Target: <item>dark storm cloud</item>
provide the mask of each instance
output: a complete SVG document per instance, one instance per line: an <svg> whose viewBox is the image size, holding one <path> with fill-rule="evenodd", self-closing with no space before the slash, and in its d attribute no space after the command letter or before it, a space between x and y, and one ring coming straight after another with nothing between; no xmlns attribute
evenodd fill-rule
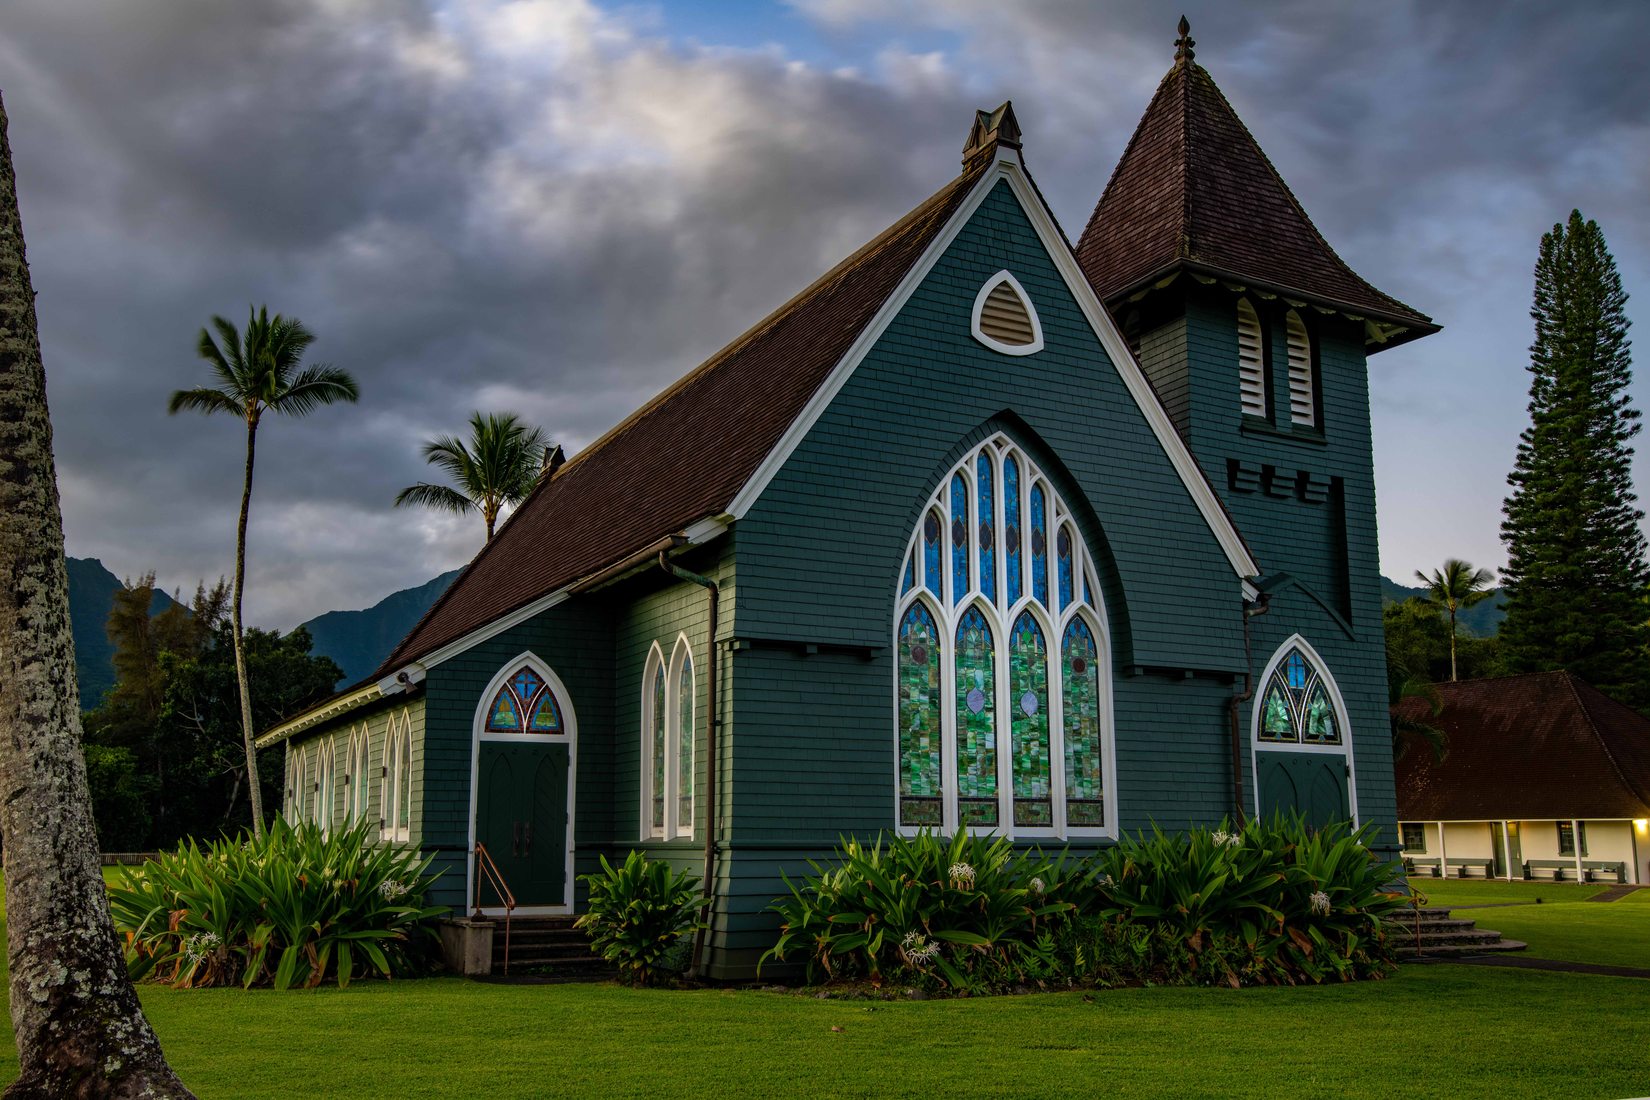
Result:
<svg viewBox="0 0 1650 1100"><path fill-rule="evenodd" d="M21 0L0 20L0 63L45 340L70 550L185 586L228 570L242 440L233 422L165 417L166 393L203 380L192 335L214 311L240 321L250 300L300 316L321 335L316 354L357 373L362 405L271 425L261 439L249 594L254 619L285 625L331 606L359 606L462 561L479 541L479 525L388 508L396 489L423 476L418 441L457 428L470 408L517 408L576 450L929 193L952 174L970 109L1013 96L1027 132L1027 161L1074 238L1172 54L1173 17L1149 5L931 3L897 9L858 0L818 0L797 6L863 63L841 73L794 61L780 45L688 46L575 0L431 5L384 0L174 1ZM1371 281L1445 321L1447 333L1373 361L1385 546L1394 575L1452 552L1497 562L1493 522L1521 413L1529 270L1539 233L1576 203L1603 222L1629 280L1650 296L1645 213L1647 78L1631 53L1647 26L1636 5L1590 7L1584 19L1547 7L1296 4L1192 6L1199 54L1332 242ZM897 43L913 28L945 31L946 53L904 54ZM1440 433L1462 454L1444 487L1417 455L1437 452Z"/></svg>

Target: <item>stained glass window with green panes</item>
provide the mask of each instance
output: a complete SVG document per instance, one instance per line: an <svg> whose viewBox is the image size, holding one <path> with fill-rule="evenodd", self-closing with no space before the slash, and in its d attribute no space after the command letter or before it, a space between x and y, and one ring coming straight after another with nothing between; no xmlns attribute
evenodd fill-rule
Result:
<svg viewBox="0 0 1650 1100"><path fill-rule="evenodd" d="M912 605L902 618L899 630L898 659L898 693L900 806L899 817L901 826L943 826L941 699L941 641L933 617L927 606L920 602Z"/></svg>
<svg viewBox="0 0 1650 1100"><path fill-rule="evenodd" d="M995 826L998 821L996 728L995 651L991 626L977 605L964 613L956 632L955 661L957 732L957 780L960 823L969 826Z"/></svg>
<svg viewBox="0 0 1650 1100"><path fill-rule="evenodd" d="M677 826L679 833L692 831L694 819L694 790L695 704L694 675L691 657L685 657L680 673L677 707Z"/></svg>
<svg viewBox="0 0 1650 1100"><path fill-rule="evenodd" d="M1048 710L1048 673L1047 650L1043 631L1029 611L1020 615L1011 631L1009 649L1010 691L1013 737L1012 757L1014 825L1036 827L1052 825L1050 738Z"/></svg>
<svg viewBox="0 0 1650 1100"><path fill-rule="evenodd" d="M1063 716L1067 823L1071 826L1102 827L1105 823L1104 814L1099 655L1092 630L1084 620L1076 617L1066 628L1062 646Z"/></svg>
<svg viewBox="0 0 1650 1100"><path fill-rule="evenodd" d="M1275 675L1264 696L1260 736L1263 741L1296 741L1294 722L1286 692Z"/></svg>
<svg viewBox="0 0 1650 1100"><path fill-rule="evenodd" d="M1333 708L1321 683L1314 683L1305 705L1303 729L1305 741L1309 743L1336 744L1340 743L1340 735Z"/></svg>

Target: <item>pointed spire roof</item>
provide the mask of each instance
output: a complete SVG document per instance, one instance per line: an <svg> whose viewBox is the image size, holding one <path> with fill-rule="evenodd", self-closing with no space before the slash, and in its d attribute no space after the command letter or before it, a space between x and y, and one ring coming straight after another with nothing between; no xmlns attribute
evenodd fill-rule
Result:
<svg viewBox="0 0 1650 1100"><path fill-rule="evenodd" d="M1077 245L1078 260L1100 297L1111 305L1182 270L1262 288L1290 297L1312 301L1365 320L1369 344L1386 346L1438 331L1430 318L1380 291L1358 276L1325 240L1208 73L1195 59L1187 21L1182 17L1173 66L1160 83Z"/></svg>

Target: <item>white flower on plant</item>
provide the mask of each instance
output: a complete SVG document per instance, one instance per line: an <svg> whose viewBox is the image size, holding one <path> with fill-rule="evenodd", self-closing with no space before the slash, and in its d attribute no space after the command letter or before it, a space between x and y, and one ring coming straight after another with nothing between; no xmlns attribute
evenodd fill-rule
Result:
<svg viewBox="0 0 1650 1100"><path fill-rule="evenodd" d="M913 966L923 967L932 962L939 952L939 943L929 940L919 932L913 930L905 935L901 942L901 949Z"/></svg>
<svg viewBox="0 0 1650 1100"><path fill-rule="evenodd" d="M1034 877L1030 880L1029 887L1033 895L1042 896L1046 890L1046 885L1044 881L1041 877Z"/></svg>
<svg viewBox="0 0 1650 1100"><path fill-rule="evenodd" d="M1240 847L1242 843L1241 833L1217 830L1212 833L1211 838L1216 845L1232 848Z"/></svg>
<svg viewBox="0 0 1650 1100"><path fill-rule="evenodd" d="M1098 885L1104 888L1111 888L1115 886L1115 881L1110 874L1103 874L1098 881Z"/></svg>
<svg viewBox="0 0 1650 1100"><path fill-rule="evenodd" d="M221 939L215 932L207 931L193 934L185 938L181 946L181 954L190 965L198 964L222 945Z"/></svg>
<svg viewBox="0 0 1650 1100"><path fill-rule="evenodd" d="M1310 895L1309 902L1311 908L1314 913L1320 915L1326 915L1330 912L1331 902L1329 895L1321 890Z"/></svg>
<svg viewBox="0 0 1650 1100"><path fill-rule="evenodd" d="M386 879L379 885L379 892L386 901L394 902L399 900L411 892L412 888L409 884L393 879Z"/></svg>
<svg viewBox="0 0 1650 1100"><path fill-rule="evenodd" d="M972 888L974 884L976 875L975 869L969 864L965 862L959 862L951 865L949 869L949 874L953 884L962 889Z"/></svg>

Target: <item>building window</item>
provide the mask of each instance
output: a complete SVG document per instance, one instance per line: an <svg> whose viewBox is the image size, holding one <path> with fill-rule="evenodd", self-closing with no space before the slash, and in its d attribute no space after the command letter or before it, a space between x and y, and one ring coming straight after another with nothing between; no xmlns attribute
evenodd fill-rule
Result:
<svg viewBox="0 0 1650 1100"><path fill-rule="evenodd" d="M334 804L334 787L336 775L335 742L330 737L319 744L314 791L313 814L314 823L324 832L330 829Z"/></svg>
<svg viewBox="0 0 1650 1100"><path fill-rule="evenodd" d="M1400 823L1401 839L1401 846L1404 851L1419 854L1425 854L1426 850L1425 839L1425 829L1423 823Z"/></svg>
<svg viewBox="0 0 1650 1100"><path fill-rule="evenodd" d="M561 708L544 678L530 666L524 665L498 689L489 707L485 731L491 733L559 734L563 732Z"/></svg>
<svg viewBox="0 0 1650 1100"><path fill-rule="evenodd" d="M346 820L351 826L367 818L370 793L370 736L367 725L364 723L351 732L348 750L349 754L344 779Z"/></svg>
<svg viewBox="0 0 1650 1100"><path fill-rule="evenodd" d="M383 839L403 842L410 839L410 812L412 801L411 723L409 715L402 713L390 717L386 734L385 762L381 769L381 813L380 826Z"/></svg>
<svg viewBox="0 0 1650 1100"><path fill-rule="evenodd" d="M1584 822L1576 822L1573 827L1571 821L1557 821L1558 855L1573 857L1577 854L1576 850L1579 839L1581 857L1586 858L1588 854Z"/></svg>
<svg viewBox="0 0 1650 1100"><path fill-rule="evenodd" d="M905 831L972 829L1022 835L1096 834L1110 825L1107 756L1110 750L1109 659L1094 564L1072 513L1040 469L1000 434L976 449L943 479L912 534L902 566L895 626L897 823ZM937 544L942 533L949 547L942 555Z"/></svg>
<svg viewBox="0 0 1650 1100"><path fill-rule="evenodd" d="M1239 298L1237 305L1238 367L1241 411L1246 416L1266 418L1268 414L1266 359L1263 330L1258 314L1246 298Z"/></svg>
<svg viewBox="0 0 1650 1100"><path fill-rule="evenodd" d="M289 825L296 826L304 820L305 769L304 752L289 743L287 758L287 784L286 818Z"/></svg>
<svg viewBox="0 0 1650 1100"><path fill-rule="evenodd" d="M1285 318L1291 422L1295 426L1314 428L1318 426L1317 403L1317 390L1311 340L1307 327L1297 312L1290 309Z"/></svg>
<svg viewBox="0 0 1650 1100"><path fill-rule="evenodd" d="M1340 723L1326 687L1327 676L1297 647L1292 647L1268 678L1262 697L1258 739L1263 742L1315 745L1339 745L1343 742Z"/></svg>
<svg viewBox="0 0 1650 1100"><path fill-rule="evenodd" d="M695 668L691 649L685 637L679 638L668 662L659 644L652 645L644 671L642 717L644 749L644 836L662 839L685 839L693 837L695 816L695 769L697 698Z"/></svg>

